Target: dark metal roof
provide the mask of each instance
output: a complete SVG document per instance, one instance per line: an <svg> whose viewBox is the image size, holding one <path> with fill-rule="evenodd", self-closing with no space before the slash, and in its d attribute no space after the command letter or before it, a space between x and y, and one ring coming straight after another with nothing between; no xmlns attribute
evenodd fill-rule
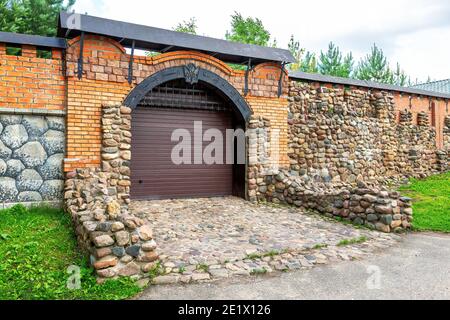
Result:
<svg viewBox="0 0 450 320"><path fill-rule="evenodd" d="M63 48L63 49L67 47L66 40L61 38L32 35L15 33L5 32L0 32L0 42L4 43L19 44L39 46L46 47L59 48Z"/></svg>
<svg viewBox="0 0 450 320"><path fill-rule="evenodd" d="M181 50L194 50L204 52L210 54L223 61L235 63L244 63L251 58L254 64L269 61L291 63L296 61L289 50L265 47L255 45L243 44L207 37L178 32L146 26L91 16L61 12L59 20L59 28L58 35L62 37L74 37L83 32L107 36L121 42L122 45L129 47L132 45L132 41L135 40L136 48L161 52L167 52Z"/></svg>
<svg viewBox="0 0 450 320"><path fill-rule="evenodd" d="M411 94L421 95L433 97L440 98L450 99L450 94L441 93L419 89L404 87L393 85L384 84L371 81L359 80L324 75L318 74L312 74L299 71L290 71L288 76L292 79L305 80L326 83L354 86L365 87L375 89L390 91L394 91Z"/></svg>
<svg viewBox="0 0 450 320"><path fill-rule="evenodd" d="M410 87L412 88L426 90L437 92L441 93L450 94L450 79L447 79L443 80L435 81L414 85Z"/></svg>

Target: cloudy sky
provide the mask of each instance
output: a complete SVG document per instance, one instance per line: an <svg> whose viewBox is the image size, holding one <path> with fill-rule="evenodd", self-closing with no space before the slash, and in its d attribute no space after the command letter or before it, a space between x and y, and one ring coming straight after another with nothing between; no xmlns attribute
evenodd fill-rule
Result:
<svg viewBox="0 0 450 320"><path fill-rule="evenodd" d="M172 0L168 1L136 0L77 0L75 7L76 12L163 28L172 29L179 22L195 16L199 29L199 34L223 39L226 32L230 27L230 16L235 10L246 16L258 17L276 40L279 47L286 48L292 33L300 42L302 47L315 52L327 49L328 42L333 41L345 52L352 51L357 60L370 51L371 44L375 43L382 48L393 66L398 61L412 79L426 80L429 75L434 80L450 78L450 0L379 0L375 1L355 0L323 0L319 1L287 0L268 1L230 0L222 1L206 0Z"/></svg>

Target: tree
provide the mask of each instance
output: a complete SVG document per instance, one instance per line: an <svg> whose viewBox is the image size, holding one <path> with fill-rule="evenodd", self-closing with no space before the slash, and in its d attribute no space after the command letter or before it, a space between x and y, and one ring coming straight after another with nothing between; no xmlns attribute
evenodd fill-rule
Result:
<svg viewBox="0 0 450 320"><path fill-rule="evenodd" d="M347 54L344 58L338 46L335 46L333 42L330 42L326 53L321 51L318 66L319 73L327 75L349 78L351 74L353 69L353 58L352 53Z"/></svg>
<svg viewBox="0 0 450 320"><path fill-rule="evenodd" d="M410 77L408 77L404 71L405 70L402 70L399 63L398 62L396 66L396 70L394 73L394 84L398 85L399 86L411 86L411 82Z"/></svg>
<svg viewBox="0 0 450 320"><path fill-rule="evenodd" d="M367 80L390 84L395 84L394 75L389 66L389 64L382 50L380 49L374 44L371 50L371 54L366 55L366 57L360 61L356 69L355 74L355 78L362 80Z"/></svg>
<svg viewBox="0 0 450 320"><path fill-rule="evenodd" d="M188 20L178 24L173 30L179 32L187 33L196 35L197 33L197 28L198 28L196 19L197 18L193 17Z"/></svg>
<svg viewBox="0 0 450 320"><path fill-rule="evenodd" d="M309 51L305 53L305 49L300 47L299 41L296 41L292 34L289 43L288 48L294 57L296 61L288 66L289 69L293 71L301 71L311 73L317 73L317 61L314 53L309 52Z"/></svg>
<svg viewBox="0 0 450 320"><path fill-rule="evenodd" d="M268 45L270 38L270 33L265 29L261 20L257 18L248 17L244 19L240 13L235 12L231 17L232 18L231 25L231 31L227 31L225 37L227 40L236 42L266 46Z"/></svg>
<svg viewBox="0 0 450 320"><path fill-rule="evenodd" d="M62 0L0 0L0 30L2 31L41 35L46 36L55 36L57 31L57 20L60 11L68 11L73 4L74 6L75 0L70 0L66 1Z"/></svg>

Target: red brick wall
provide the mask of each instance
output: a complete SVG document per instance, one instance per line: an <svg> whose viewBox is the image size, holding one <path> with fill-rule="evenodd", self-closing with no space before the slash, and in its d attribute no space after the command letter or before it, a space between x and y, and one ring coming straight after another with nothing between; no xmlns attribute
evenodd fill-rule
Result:
<svg viewBox="0 0 450 320"><path fill-rule="evenodd" d="M12 56L6 55L5 44L0 44L0 107L7 108L30 108L56 110L65 110L65 83L62 71L62 67L61 50L53 49L53 59L44 59L36 57L36 47L32 46L22 46L22 56Z"/></svg>
<svg viewBox="0 0 450 320"><path fill-rule="evenodd" d="M193 62L205 69L213 71L231 83L238 91L243 92L245 72L234 70L221 61L205 54L187 51L172 52L152 57L135 57L133 68L133 81L131 85L127 82L129 58L124 49L115 41L100 36L86 36L83 54L84 58L84 70L83 77L80 81L75 74L79 53L79 39L73 39L67 51L68 103L67 161L65 163L65 172L76 168L95 167L100 165L100 145L101 107L106 103L121 103L135 86L151 75L166 68L183 65ZM266 63L258 66L250 73L248 103L256 111L272 110L268 117L274 120L273 128L279 127L281 132L287 132L287 101L285 97L281 99L277 98L280 67L273 64ZM287 142L285 138L281 141L286 146L280 146L281 152L287 154ZM288 85L288 80L285 75L283 95L287 95ZM287 164L287 156L284 156L284 164Z"/></svg>

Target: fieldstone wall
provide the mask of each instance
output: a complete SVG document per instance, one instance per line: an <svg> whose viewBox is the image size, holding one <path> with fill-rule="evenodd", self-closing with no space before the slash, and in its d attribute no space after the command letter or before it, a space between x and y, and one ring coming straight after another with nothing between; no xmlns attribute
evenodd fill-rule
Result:
<svg viewBox="0 0 450 320"><path fill-rule="evenodd" d="M411 123L412 116L405 109L400 116L400 124L396 123L396 114L393 95L385 92L372 93L368 90L364 90L317 87L314 83L293 82L290 87L289 110L289 145L290 169L300 176L306 175L315 181L356 183L358 181L385 183L393 180L397 182L410 177L424 177L442 171L439 161L445 156L437 152L435 141L436 130L430 126L427 113L419 114L417 124Z"/></svg>
<svg viewBox="0 0 450 320"><path fill-rule="evenodd" d="M445 118L444 127L444 150L450 152L450 116L448 116Z"/></svg>
<svg viewBox="0 0 450 320"><path fill-rule="evenodd" d="M435 129L429 126L429 118L427 113L418 114L417 124L412 123L412 114L407 110L401 111L399 124L396 120L397 115L393 96L385 92L372 92L365 90L318 87L317 84L292 81L290 89L288 122L289 126L289 150L290 166L272 172L267 169L268 163L263 159L249 156L248 177L248 196L250 201L269 201L275 203L287 203L306 210L314 210L331 217L337 217L384 232L398 232L411 228L412 216L411 200L389 189L388 185L400 183L411 177L424 177L448 170L448 150L437 150L435 142ZM261 119L252 119L249 127L270 130L270 123ZM256 140L259 145L270 142L260 137ZM259 150L258 146L250 146L249 150Z"/></svg>
<svg viewBox="0 0 450 320"><path fill-rule="evenodd" d="M151 228L141 219L132 215L129 209L130 198L131 120L131 109L113 105L103 107L102 126L102 168L81 169L68 173L65 185L65 199L66 209L72 216L80 246L90 255L91 263L96 270L99 280L121 276L143 277L151 269L158 258Z"/></svg>
<svg viewBox="0 0 450 320"><path fill-rule="evenodd" d="M6 203L54 201L61 200L64 182L62 168L65 149L65 117L30 115L15 115L5 114L0 116L0 202Z"/></svg>

